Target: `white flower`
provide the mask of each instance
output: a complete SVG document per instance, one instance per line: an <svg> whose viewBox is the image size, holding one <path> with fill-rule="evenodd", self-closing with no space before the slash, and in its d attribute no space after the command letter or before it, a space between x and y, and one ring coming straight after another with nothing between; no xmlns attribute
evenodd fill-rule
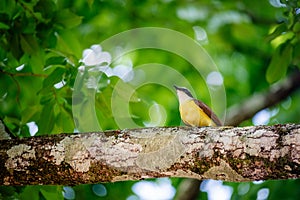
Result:
<svg viewBox="0 0 300 200"><path fill-rule="evenodd" d="M113 75L117 76L125 82L128 82L132 80L134 76L134 72L133 71L132 66L124 65L118 65L112 69L113 73Z"/></svg>
<svg viewBox="0 0 300 200"><path fill-rule="evenodd" d="M112 71L112 75L116 76L123 80L124 82L128 82L132 80L134 76L133 65L131 59L126 59L124 60L120 60L118 65L113 68Z"/></svg>
<svg viewBox="0 0 300 200"><path fill-rule="evenodd" d="M106 66L110 65L111 61L111 57L110 53L106 52L103 52L101 46L99 45L92 45L91 48L83 50L83 57L82 61L85 65L86 66Z"/></svg>

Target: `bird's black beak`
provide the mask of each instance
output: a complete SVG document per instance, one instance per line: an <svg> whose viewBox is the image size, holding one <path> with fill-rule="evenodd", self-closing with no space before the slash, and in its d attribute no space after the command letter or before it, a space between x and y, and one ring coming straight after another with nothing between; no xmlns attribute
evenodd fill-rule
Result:
<svg viewBox="0 0 300 200"><path fill-rule="evenodd" d="M176 90L177 91L181 91L188 95L189 96L193 98L192 94L191 93L187 88L183 87L179 87L175 85L173 85Z"/></svg>

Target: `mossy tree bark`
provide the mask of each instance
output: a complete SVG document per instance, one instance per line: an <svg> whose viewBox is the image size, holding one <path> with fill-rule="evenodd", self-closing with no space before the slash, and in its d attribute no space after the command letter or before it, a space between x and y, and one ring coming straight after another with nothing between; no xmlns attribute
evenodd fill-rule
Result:
<svg viewBox="0 0 300 200"><path fill-rule="evenodd" d="M0 140L0 185L23 185L46 184L57 184L72 185L86 183L109 182L159 177L186 177L198 179L215 179L229 181L241 181L300 178L300 125L287 124L285 125L241 127L204 127L200 128L184 127L151 128L76 134L69 135L63 134L44 137L35 137L22 139Z"/></svg>

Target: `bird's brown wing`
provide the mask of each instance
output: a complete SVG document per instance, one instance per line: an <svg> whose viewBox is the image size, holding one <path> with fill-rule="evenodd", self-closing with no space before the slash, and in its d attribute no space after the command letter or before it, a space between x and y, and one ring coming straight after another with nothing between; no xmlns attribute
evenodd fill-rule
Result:
<svg viewBox="0 0 300 200"><path fill-rule="evenodd" d="M222 126L222 123L215 113L205 104L202 102L196 99L194 99L194 102L209 116L217 126Z"/></svg>

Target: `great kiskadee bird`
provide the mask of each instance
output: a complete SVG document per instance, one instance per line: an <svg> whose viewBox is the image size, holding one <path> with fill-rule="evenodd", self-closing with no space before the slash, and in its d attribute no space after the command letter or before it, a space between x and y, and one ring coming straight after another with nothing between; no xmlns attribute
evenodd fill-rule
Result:
<svg viewBox="0 0 300 200"><path fill-rule="evenodd" d="M179 101L179 109L182 121L187 125L196 127L207 126L221 126L222 124L220 120L218 118L208 106L199 100L198 100L194 98L189 90L183 87L178 87L174 85L174 86L176 90Z"/></svg>

